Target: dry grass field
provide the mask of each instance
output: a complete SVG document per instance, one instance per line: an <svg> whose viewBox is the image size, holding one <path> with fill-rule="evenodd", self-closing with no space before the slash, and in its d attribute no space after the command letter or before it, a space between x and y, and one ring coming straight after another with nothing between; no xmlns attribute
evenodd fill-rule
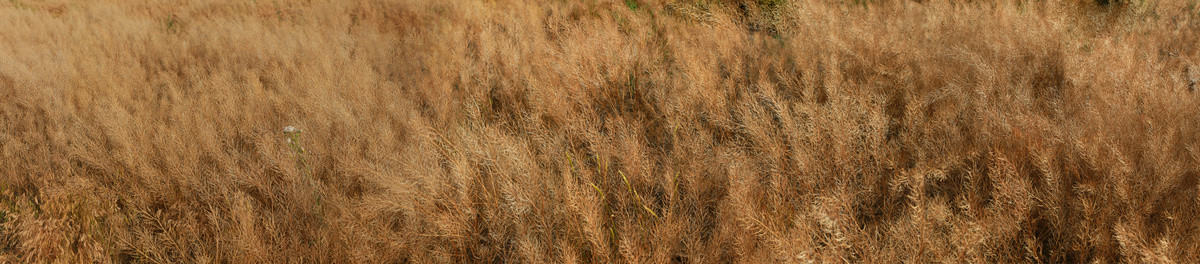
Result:
<svg viewBox="0 0 1200 264"><path fill-rule="evenodd" d="M219 1L145 0L111 1L11 0L0 2L0 262L333 263L1193 263L1200 261L1200 4L1194 0L1064 1L666 0L275 0Z"/></svg>

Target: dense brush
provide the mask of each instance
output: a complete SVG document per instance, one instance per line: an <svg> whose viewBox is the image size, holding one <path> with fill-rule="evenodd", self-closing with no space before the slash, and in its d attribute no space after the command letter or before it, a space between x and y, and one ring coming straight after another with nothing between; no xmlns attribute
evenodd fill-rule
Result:
<svg viewBox="0 0 1200 264"><path fill-rule="evenodd" d="M505 1L377 0L349 1L94 1L12 0L0 4L0 262L67 262L664 263L830 263L1197 262L1200 252L1200 97L1194 87L1200 75L1200 12L1196 1L762 1L659 1L655 0Z"/></svg>

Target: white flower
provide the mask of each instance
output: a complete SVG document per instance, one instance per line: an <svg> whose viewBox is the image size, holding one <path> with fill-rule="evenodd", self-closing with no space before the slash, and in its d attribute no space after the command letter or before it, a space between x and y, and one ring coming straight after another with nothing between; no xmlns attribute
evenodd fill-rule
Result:
<svg viewBox="0 0 1200 264"><path fill-rule="evenodd" d="M295 127L291 126L288 126L284 128L284 132L287 133L294 133L298 131Z"/></svg>

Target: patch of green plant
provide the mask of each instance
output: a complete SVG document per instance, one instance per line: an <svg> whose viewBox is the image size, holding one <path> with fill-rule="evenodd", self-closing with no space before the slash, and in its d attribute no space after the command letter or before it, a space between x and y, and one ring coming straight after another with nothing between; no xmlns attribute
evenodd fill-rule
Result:
<svg viewBox="0 0 1200 264"><path fill-rule="evenodd" d="M636 10L640 7L637 1L635 0L624 0L625 4L629 9L637 11Z"/></svg>
<svg viewBox="0 0 1200 264"><path fill-rule="evenodd" d="M18 9L23 9L28 10L32 9L29 6L24 4L17 0L9 0L13 5L15 7Z"/></svg>
<svg viewBox="0 0 1200 264"><path fill-rule="evenodd" d="M292 126L288 126L284 128L284 133L286 137L286 141L293 152L296 159L297 168L302 179L300 179L308 183L313 192L313 196L316 201L317 209L321 208L321 194L317 191L318 184L314 178L312 178L308 165L306 157L307 155L306 149L302 146L301 137L302 131Z"/></svg>

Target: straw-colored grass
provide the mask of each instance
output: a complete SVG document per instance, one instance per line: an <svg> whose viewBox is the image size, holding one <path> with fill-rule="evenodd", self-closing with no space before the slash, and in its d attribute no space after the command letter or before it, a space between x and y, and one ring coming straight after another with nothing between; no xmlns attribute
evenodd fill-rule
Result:
<svg viewBox="0 0 1200 264"><path fill-rule="evenodd" d="M1069 1L845 1L824 0L732 1L585 0L117 1L12 0L0 2L0 262L467 263L829 263L1200 262L1200 80L1200 4L1193 0Z"/></svg>

